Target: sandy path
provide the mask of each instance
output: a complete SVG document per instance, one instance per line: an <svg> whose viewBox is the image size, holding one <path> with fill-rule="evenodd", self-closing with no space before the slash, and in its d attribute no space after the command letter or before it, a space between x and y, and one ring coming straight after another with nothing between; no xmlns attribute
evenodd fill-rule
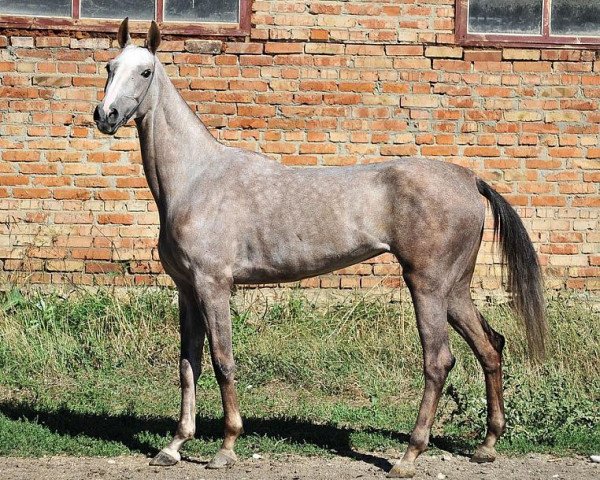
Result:
<svg viewBox="0 0 600 480"><path fill-rule="evenodd" d="M159 468L148 466L148 459L142 456L129 456L110 458L83 458L59 456L38 459L5 457L0 459L0 480L30 479L37 480L91 480L95 479L136 480L218 480L226 479L253 480L284 480L384 479L389 463L379 456L365 454L363 462L341 457L325 458L289 457L250 459L240 462L232 469L225 471L205 470L203 461L191 458L173 467ZM600 478L600 465L583 458L558 458L546 455L529 455L521 457L501 457L494 464L482 465L471 464L466 457L446 455L425 455L419 459L416 479L501 480L548 480L552 479L595 480Z"/></svg>

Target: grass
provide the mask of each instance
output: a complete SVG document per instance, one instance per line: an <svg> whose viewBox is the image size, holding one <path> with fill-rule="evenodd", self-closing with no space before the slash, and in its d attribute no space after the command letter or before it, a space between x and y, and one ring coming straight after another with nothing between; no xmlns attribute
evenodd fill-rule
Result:
<svg viewBox="0 0 600 480"><path fill-rule="evenodd" d="M49 293L14 288L0 295L0 455L38 456L50 454L115 455L137 452L151 455L165 445L173 431L179 406L177 310L174 291L132 289L119 296L109 289L91 292ZM349 294L345 297L316 302L300 291L292 290L268 300L255 291L239 292L232 305L238 388L247 433L239 439L238 453L244 456L257 452L266 453L329 454L333 452L357 457L359 451L402 450L414 423L423 385L420 346L410 303L374 295ZM600 443L598 402L600 398L598 313L590 302L565 296L549 302L550 358L542 367L533 367L526 362L524 334L505 306L493 303L482 307L487 319L507 337L505 387L508 428L498 448L505 453L546 452L561 454L593 454ZM432 447L463 453L471 450L483 436L485 423L485 396L482 372L464 342L452 332L451 342L458 363L449 378L432 434ZM222 426L218 389L206 354L198 389L197 439L185 445L185 453L208 457L218 449Z"/></svg>

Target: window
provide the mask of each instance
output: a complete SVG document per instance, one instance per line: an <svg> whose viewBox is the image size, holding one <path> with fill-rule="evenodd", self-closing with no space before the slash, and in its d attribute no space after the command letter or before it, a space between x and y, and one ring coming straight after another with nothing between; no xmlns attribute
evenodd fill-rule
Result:
<svg viewBox="0 0 600 480"><path fill-rule="evenodd" d="M600 0L456 0L456 32L458 42L463 45L514 45L587 47L600 44Z"/></svg>
<svg viewBox="0 0 600 480"><path fill-rule="evenodd" d="M231 35L247 35L250 30L251 0L0 0L0 27L103 31L115 31L123 17L129 16L131 31L143 33L147 30L147 22L153 19L160 23L162 32L170 34Z"/></svg>

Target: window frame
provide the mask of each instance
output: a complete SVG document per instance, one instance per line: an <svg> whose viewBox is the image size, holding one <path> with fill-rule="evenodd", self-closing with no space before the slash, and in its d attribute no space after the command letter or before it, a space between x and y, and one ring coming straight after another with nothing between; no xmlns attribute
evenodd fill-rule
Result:
<svg viewBox="0 0 600 480"><path fill-rule="evenodd" d="M73 14L69 17L42 16L8 15L0 13L0 28L5 28L35 30L56 30L98 32L103 33L116 31L123 19L108 19L80 18L81 6L81 0L71 0ZM252 0L240 0L239 23L199 22L181 20L173 21L164 19L164 0L155 0L155 19L159 25L163 34L209 36L246 36L250 34L251 26L251 6ZM129 27L132 33L146 33L150 20L130 20Z"/></svg>
<svg viewBox="0 0 600 480"><path fill-rule="evenodd" d="M490 46L556 48L562 47L573 49L600 49L600 37L578 36L552 35L550 30L551 8L551 0L542 0L542 34L473 33L468 32L468 14L469 0L456 0L455 23L456 41L463 46Z"/></svg>

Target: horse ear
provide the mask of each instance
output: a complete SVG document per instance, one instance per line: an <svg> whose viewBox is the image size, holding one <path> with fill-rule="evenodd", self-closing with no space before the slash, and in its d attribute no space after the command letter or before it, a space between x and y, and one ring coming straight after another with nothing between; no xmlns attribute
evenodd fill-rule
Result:
<svg viewBox="0 0 600 480"><path fill-rule="evenodd" d="M160 44L161 40L161 36L159 28L156 22L153 20L149 29L146 40L145 45L151 53L155 54Z"/></svg>
<svg viewBox="0 0 600 480"><path fill-rule="evenodd" d="M118 42L121 48L124 48L131 43L131 37L129 33L128 20L127 16L120 25L118 32L117 39L118 37Z"/></svg>

